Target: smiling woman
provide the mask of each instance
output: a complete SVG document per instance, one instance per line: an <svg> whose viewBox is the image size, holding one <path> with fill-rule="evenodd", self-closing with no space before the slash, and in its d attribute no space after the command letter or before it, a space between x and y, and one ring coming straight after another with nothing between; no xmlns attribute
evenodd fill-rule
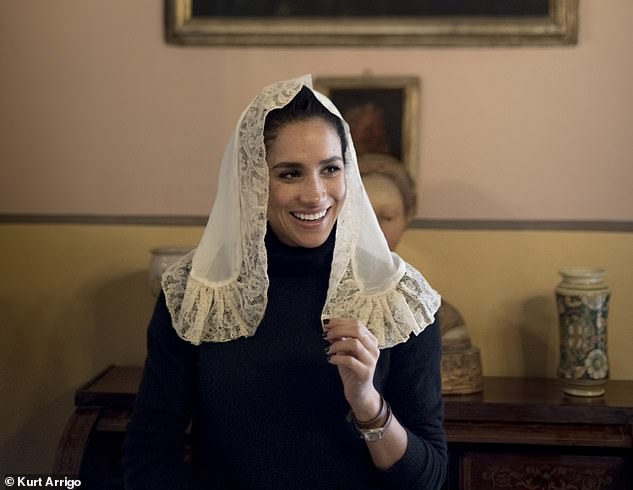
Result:
<svg viewBox="0 0 633 490"><path fill-rule="evenodd" d="M320 488L324 489L441 488L446 469L446 443L442 425L439 328L434 318L441 299L419 272L389 251L361 182L349 129L330 100L312 89L311 77L307 76L267 86L243 113L221 161L219 188L209 221L198 248L166 271L149 330L148 355L125 447L126 488ZM186 430L191 421L191 465L182 461Z"/></svg>
<svg viewBox="0 0 633 490"><path fill-rule="evenodd" d="M345 196L345 183L340 139L333 128L325 121L317 119L290 124L280 130L279 139L272 143L271 148L267 153L267 159L270 170L270 180L268 210L268 219L272 230L282 242L288 245L312 248L323 244L332 231Z"/></svg>

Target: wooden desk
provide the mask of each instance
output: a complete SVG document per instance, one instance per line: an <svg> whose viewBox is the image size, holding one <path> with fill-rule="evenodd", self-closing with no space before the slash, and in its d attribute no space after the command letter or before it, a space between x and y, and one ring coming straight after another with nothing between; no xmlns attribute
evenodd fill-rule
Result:
<svg viewBox="0 0 633 490"><path fill-rule="evenodd" d="M142 367L131 367L111 366L76 391L75 398L76 411L71 415L56 450L53 473L63 475L80 475L83 487L93 489L123 489L121 461L123 440L142 375Z"/></svg>
<svg viewBox="0 0 633 490"><path fill-rule="evenodd" d="M633 381L609 381L605 397L589 399L570 397L563 394L555 379L503 378L485 377L483 394L445 397L445 425L449 446L449 474L445 488L470 490L495 488L620 490L633 488ZM142 373L141 367L116 367L112 366L79 389L75 396L76 411L70 418L57 450L54 473L80 475L83 487L92 488L122 488L120 459L122 442Z"/></svg>

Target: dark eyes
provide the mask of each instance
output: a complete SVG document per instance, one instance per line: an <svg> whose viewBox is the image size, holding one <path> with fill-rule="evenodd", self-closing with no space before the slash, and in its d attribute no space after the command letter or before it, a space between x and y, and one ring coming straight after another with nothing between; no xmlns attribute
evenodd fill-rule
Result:
<svg viewBox="0 0 633 490"><path fill-rule="evenodd" d="M338 173L341 169L341 167L340 165L332 164L333 165L329 165L324 168L324 172L328 174L334 174Z"/></svg>
<svg viewBox="0 0 633 490"><path fill-rule="evenodd" d="M288 169L290 170L285 170L279 173L278 176L281 180L293 180L301 178L303 174L301 170L297 169ZM321 171L322 175L328 177L337 175L342 169L342 166L337 164L329 164L324 167Z"/></svg>
<svg viewBox="0 0 633 490"><path fill-rule="evenodd" d="M296 170L293 170L289 171L285 171L279 174L280 179L289 180L296 178L300 176L300 172Z"/></svg>

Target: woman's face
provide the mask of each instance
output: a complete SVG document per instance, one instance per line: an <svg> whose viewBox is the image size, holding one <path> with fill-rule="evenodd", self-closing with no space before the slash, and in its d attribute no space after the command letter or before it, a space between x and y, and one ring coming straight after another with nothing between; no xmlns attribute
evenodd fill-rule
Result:
<svg viewBox="0 0 633 490"><path fill-rule="evenodd" d="M269 169L269 196L267 216L271 228L280 241L288 245L312 248L322 245L331 233L338 216L345 197L346 189L343 158L340 138L336 130L327 122L320 118L314 118L309 120L287 124L278 131L276 138L270 142L266 157Z"/></svg>
<svg viewBox="0 0 633 490"><path fill-rule="evenodd" d="M409 223L409 218L405 211L405 207L403 198L396 184L389 178L383 175L377 174L369 174L363 177L363 183L373 208L378 218L380 226L387 240L390 249L394 251Z"/></svg>

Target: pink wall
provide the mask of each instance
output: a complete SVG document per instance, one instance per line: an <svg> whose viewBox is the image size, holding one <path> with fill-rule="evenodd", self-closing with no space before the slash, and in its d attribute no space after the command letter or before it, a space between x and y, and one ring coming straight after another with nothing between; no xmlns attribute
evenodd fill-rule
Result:
<svg viewBox="0 0 633 490"><path fill-rule="evenodd" d="M421 78L421 118L419 142L420 217L431 218L633 220L633 63L630 21L633 16L631 0L581 1L579 44L574 47L330 49L186 48L167 45L163 40L162 2L107 2L92 0L39 1L0 2L0 214L13 213L206 215L215 193L216 164L239 113L260 88L271 81L310 72L319 76L358 76L367 69L378 75L413 75Z"/></svg>

